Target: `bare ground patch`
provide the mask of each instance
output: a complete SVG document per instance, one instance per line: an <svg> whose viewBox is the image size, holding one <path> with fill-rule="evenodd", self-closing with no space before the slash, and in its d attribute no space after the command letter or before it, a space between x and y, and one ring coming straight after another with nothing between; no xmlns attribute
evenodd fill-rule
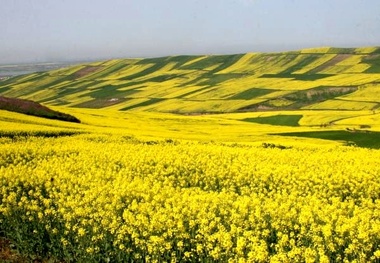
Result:
<svg viewBox="0 0 380 263"><path fill-rule="evenodd" d="M326 69L337 64L338 63L352 56L351 54L339 54L335 56L335 57L310 71L307 73L310 74L317 73Z"/></svg>
<svg viewBox="0 0 380 263"><path fill-rule="evenodd" d="M102 67L104 66L87 66L83 68L72 74L75 79L83 77L96 72L104 68Z"/></svg>
<svg viewBox="0 0 380 263"><path fill-rule="evenodd" d="M261 111L284 110L295 110L313 104L322 102L331 99L354 92L358 90L358 87L354 86L344 86L338 87L332 86L334 87L319 87L307 90L298 91L284 96L269 100L264 102L251 105L241 108L237 111L243 112L250 111ZM280 101L283 101L282 105L281 105Z"/></svg>

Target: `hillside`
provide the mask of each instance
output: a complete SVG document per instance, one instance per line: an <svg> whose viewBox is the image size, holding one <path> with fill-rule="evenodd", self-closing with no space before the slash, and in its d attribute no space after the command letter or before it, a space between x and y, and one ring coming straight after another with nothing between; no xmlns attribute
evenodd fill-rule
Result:
<svg viewBox="0 0 380 263"><path fill-rule="evenodd" d="M282 145L340 143L379 149L378 141L380 126L380 48L368 47L355 49L321 48L279 53L257 53L211 56L179 56L143 59L121 59L78 65L62 69L14 77L0 82L0 96L36 101L54 110L76 116L83 123L70 125L0 111L1 132L7 135L11 134L65 134L95 132L135 137L145 140L177 139L226 142L265 143Z"/></svg>
<svg viewBox="0 0 380 263"><path fill-rule="evenodd" d="M64 121L80 123L80 120L73 116L50 109L47 107L33 101L21 99L11 98L0 96L0 110L4 110L21 113L34 116Z"/></svg>
<svg viewBox="0 0 380 263"><path fill-rule="evenodd" d="M47 72L19 76L0 82L0 95L33 100L47 105L80 108L104 108L125 111L152 111L187 114L271 111L280 110L376 110L380 105L380 48L359 48L353 49L319 48L281 53L253 53L232 55L196 56L178 56L142 59L121 59L85 64Z"/></svg>

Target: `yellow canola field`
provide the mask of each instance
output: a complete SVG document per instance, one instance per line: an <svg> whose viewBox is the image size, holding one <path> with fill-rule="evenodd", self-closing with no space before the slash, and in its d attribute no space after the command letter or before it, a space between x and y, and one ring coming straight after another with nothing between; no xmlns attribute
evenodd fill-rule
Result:
<svg viewBox="0 0 380 263"><path fill-rule="evenodd" d="M17 244L19 250L29 254L50 255L54 258L72 262L323 262L373 262L380 259L380 205L379 200L380 178L380 151L348 147L304 148L281 149L234 145L173 141L154 141L142 142L130 137L89 135L57 138L0 139L0 231Z"/></svg>

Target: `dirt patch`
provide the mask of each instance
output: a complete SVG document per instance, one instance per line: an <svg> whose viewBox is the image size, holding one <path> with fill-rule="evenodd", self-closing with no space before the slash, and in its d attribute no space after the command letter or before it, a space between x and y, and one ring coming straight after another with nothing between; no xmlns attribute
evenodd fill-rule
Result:
<svg viewBox="0 0 380 263"><path fill-rule="evenodd" d="M96 72L101 70L102 68L103 70L103 66L87 66L83 68L72 74L75 79L83 77Z"/></svg>
<svg viewBox="0 0 380 263"><path fill-rule="evenodd" d="M317 73L326 69L337 64L338 63L352 56L351 54L339 54L335 56L335 57L319 66L308 72L308 74L310 74Z"/></svg>
<svg viewBox="0 0 380 263"><path fill-rule="evenodd" d="M307 98L311 100L312 99L316 96L327 94L336 95L338 95L350 93L355 91L359 88L356 87L348 86L346 87L327 87L323 89L314 89L305 91L304 93Z"/></svg>
<svg viewBox="0 0 380 263"><path fill-rule="evenodd" d="M29 261L25 258L21 256L13 249L12 250L12 245L10 241L4 238L0 238L0 262L20 263L28 262Z"/></svg>
<svg viewBox="0 0 380 263"><path fill-rule="evenodd" d="M247 106L239 109L238 112L255 111L262 111L285 110L295 110L313 104L318 103L357 91L359 87L351 86L343 86L341 87L320 87L312 89L299 91L280 97L260 103L252 105ZM276 105L275 101L282 100L289 103L282 105Z"/></svg>
<svg viewBox="0 0 380 263"><path fill-rule="evenodd" d="M375 60L380 59L380 54L370 54L372 55L368 55L363 58L363 61L369 60L372 61L370 60Z"/></svg>

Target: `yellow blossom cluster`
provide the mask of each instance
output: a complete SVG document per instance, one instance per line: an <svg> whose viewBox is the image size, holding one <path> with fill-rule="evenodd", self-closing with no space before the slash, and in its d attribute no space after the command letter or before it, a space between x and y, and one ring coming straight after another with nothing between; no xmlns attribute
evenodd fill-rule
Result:
<svg viewBox="0 0 380 263"><path fill-rule="evenodd" d="M0 139L0 234L12 240L21 252L65 260L69 262L365 262L380 260L380 151L350 147L298 148L284 149L253 146L177 141L138 141L132 138L112 137L97 135L79 135L70 137L52 138Z"/></svg>

